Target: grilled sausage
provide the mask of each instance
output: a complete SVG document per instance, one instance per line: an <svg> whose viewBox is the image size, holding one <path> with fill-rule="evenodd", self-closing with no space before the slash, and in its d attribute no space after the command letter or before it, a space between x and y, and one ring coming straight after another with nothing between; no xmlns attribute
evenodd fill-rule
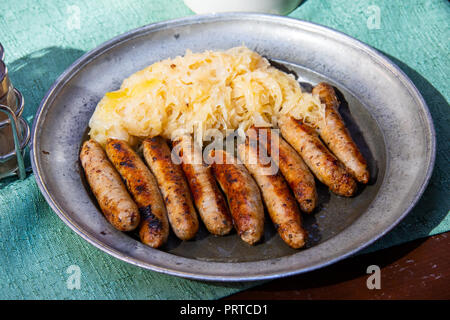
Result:
<svg viewBox="0 0 450 320"><path fill-rule="evenodd" d="M195 237L199 227L197 215L192 200L188 185L185 178L182 170L180 166L173 163L171 159L171 152L169 147L164 139L160 137L155 137L144 140L143 145L143 149L144 157L151 170L155 176L166 206L169 222L174 232L179 239L184 240L189 240Z"/></svg>
<svg viewBox="0 0 450 320"><path fill-rule="evenodd" d="M302 211L308 213L313 211L317 204L317 195L314 177L302 159L298 154L282 137L275 133L269 128L253 128L256 132L258 141L258 145L261 144L265 148L272 159L279 168L281 172L291 189ZM278 155L272 155L272 148L276 147L271 143L277 143L278 147Z"/></svg>
<svg viewBox="0 0 450 320"><path fill-rule="evenodd" d="M282 135L286 140L301 156L311 170L320 181L329 187L332 192L342 196L352 196L356 190L356 182L339 161L325 146L320 140L315 130L302 122L288 115L284 115L279 120L279 124Z"/></svg>
<svg viewBox="0 0 450 320"><path fill-rule="evenodd" d="M257 154L257 147L250 145L250 139L247 137L245 143L239 144L238 149L239 156L259 186L261 190L263 198L272 221L283 241L293 248L300 248L304 246L307 236L306 231L302 228L299 208L285 180L278 170L273 174L266 174L265 167L261 162Z"/></svg>
<svg viewBox="0 0 450 320"><path fill-rule="evenodd" d="M227 199L235 227L242 240L252 245L258 242L261 238L264 232L264 209L259 189L255 182L245 167L230 155L221 150L212 150L210 156L220 161L214 161L211 165L213 172Z"/></svg>
<svg viewBox="0 0 450 320"><path fill-rule="evenodd" d="M113 139L108 139L105 148L108 157L124 180L128 189L138 206L141 217L141 222L139 228L139 233L141 241L145 244L155 248L162 246L167 240L169 233L169 225L166 211L163 200L155 179L153 175L135 151L124 141Z"/></svg>
<svg viewBox="0 0 450 320"><path fill-rule="evenodd" d="M320 136L327 146L334 154L345 166L350 173L360 182L366 184L369 180L369 172L367 168L367 163L356 145L352 139L338 111L338 101L334 90L331 85L322 82L313 88L312 93L318 95L321 101L325 106L325 120L319 129Z"/></svg>
<svg viewBox="0 0 450 320"><path fill-rule="evenodd" d="M233 227L233 223L224 198L215 180L210 168L203 163L202 156L202 151L192 140L191 136L181 136L173 142L174 148L178 148L178 153L182 160L181 166L184 172L191 190L195 204L201 218L209 232L215 235L224 235L229 233Z"/></svg>
<svg viewBox="0 0 450 320"><path fill-rule="evenodd" d="M93 140L89 140L83 143L80 155L81 163L86 175L87 180L98 202L103 213L108 221L117 229L121 231L129 231L133 230L138 226L140 219L139 211L137 206L128 193L125 186L123 184L119 175L112 165L108 160L106 155L101 146Z"/></svg>

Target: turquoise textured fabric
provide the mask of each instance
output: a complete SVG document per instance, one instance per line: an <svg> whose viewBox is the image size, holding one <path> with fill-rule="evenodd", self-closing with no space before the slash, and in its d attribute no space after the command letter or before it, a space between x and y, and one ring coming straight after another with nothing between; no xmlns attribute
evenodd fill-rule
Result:
<svg viewBox="0 0 450 320"><path fill-rule="evenodd" d="M258 283L210 283L188 280L157 273L126 264L93 247L70 230L52 211L40 194L33 175L29 174L24 182L11 179L0 181L0 299L213 299L223 297ZM447 231L450 227L448 212L450 206L449 181L449 120L450 25L450 4L444 0L375 1L371 0L305 0L290 16L328 26L350 35L374 47L392 59L412 80L425 98L434 119L437 136L437 161L431 181L422 199L406 219L390 233L363 252L368 252L418 238ZM6 49L6 60L12 81L24 94L26 103L25 117L30 123L41 99L56 78L76 59L86 52L112 37L134 28L155 22L194 14L181 1L131 0L73 0L69 2L61 0L40 1L28 0L3 0L0 4L0 41ZM81 273L79 289L70 289L70 276L73 272L72 265L78 266Z"/></svg>

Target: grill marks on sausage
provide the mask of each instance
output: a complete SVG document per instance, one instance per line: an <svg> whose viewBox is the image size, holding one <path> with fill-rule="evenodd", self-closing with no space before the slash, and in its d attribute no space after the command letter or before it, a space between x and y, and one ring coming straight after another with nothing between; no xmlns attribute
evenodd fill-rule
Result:
<svg viewBox="0 0 450 320"><path fill-rule="evenodd" d="M140 207L139 209L141 216L144 220L149 229L150 229L156 232L161 231L163 228L163 224L161 220L156 216L152 213L151 205L148 205L144 207Z"/></svg>
<svg viewBox="0 0 450 320"><path fill-rule="evenodd" d="M131 160L129 159L125 159L125 160L120 162L120 166L122 166L130 168L135 168L135 167Z"/></svg>
<svg viewBox="0 0 450 320"><path fill-rule="evenodd" d="M156 248L162 246L167 240L169 232L169 224L167 219L167 215L163 200L154 177L148 168L137 154L126 142L115 139L109 139L105 147L108 156L122 177L126 184L129 191L138 205L141 216L141 224L139 230L139 234L142 242L152 247Z"/></svg>
<svg viewBox="0 0 450 320"><path fill-rule="evenodd" d="M115 149L118 151L121 151L122 150L122 146L121 143L113 143L112 145L114 148Z"/></svg>
<svg viewBox="0 0 450 320"><path fill-rule="evenodd" d="M134 188L134 189L137 194L141 194L146 191L146 186L144 185L136 185Z"/></svg>
<svg viewBox="0 0 450 320"><path fill-rule="evenodd" d="M175 164L171 160L171 152L165 140L161 137L147 138L143 143L144 158L155 176L160 190L165 202L169 221L177 237L183 240L188 240L194 237L198 230L198 218L192 200L188 185L183 172L180 166Z"/></svg>

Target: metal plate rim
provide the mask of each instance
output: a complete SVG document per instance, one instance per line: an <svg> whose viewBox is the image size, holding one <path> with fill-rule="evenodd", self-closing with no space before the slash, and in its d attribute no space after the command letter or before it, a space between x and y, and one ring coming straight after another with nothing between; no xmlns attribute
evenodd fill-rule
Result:
<svg viewBox="0 0 450 320"><path fill-rule="evenodd" d="M369 46L343 33L321 25L296 19L273 15L249 13L221 13L215 14L199 15L156 23L137 28L117 36L84 54L60 75L51 87L41 102L33 122L31 154L31 161L37 184L44 197L56 214L74 231L93 246L121 260L140 267L167 274L198 280L221 281L250 281L277 278L311 271L331 264L343 259L368 246L394 228L411 210L420 198L429 182L434 166L436 154L436 141L434 125L428 108L422 96L414 85L404 72L385 56ZM77 225L70 220L57 204L45 186L39 168L36 148L37 142L38 124L45 111L45 106L50 102L52 95L80 70L83 66L95 58L99 53L120 43L133 38L133 34L138 37L142 32L202 21L212 21L222 19L236 19L267 20L285 24L292 24L326 34L333 33L338 36L340 41L344 41L366 52L371 58L375 59L398 78L408 90L410 94L419 101L422 108L425 112L427 125L430 131L430 145L428 165L423 183L405 211L399 216L395 222L375 237L342 255L315 266L296 270L267 274L257 274L253 276L230 276L212 275L181 271L175 268L171 269L150 265L134 259L94 239L88 234L79 229ZM242 264L253 264L258 262L243 262ZM182 260L193 260L188 258L177 257ZM213 264L218 262L207 262Z"/></svg>

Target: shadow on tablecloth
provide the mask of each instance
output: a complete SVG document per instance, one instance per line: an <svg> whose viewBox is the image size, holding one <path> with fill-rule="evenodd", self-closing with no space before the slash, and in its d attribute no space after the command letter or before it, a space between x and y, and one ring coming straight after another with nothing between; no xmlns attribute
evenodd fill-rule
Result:
<svg viewBox="0 0 450 320"><path fill-rule="evenodd" d="M367 253L416 239L448 231L450 230L450 220L448 217L448 211L450 207L450 195L448 184L450 177L450 173L448 169L450 154L450 125L449 104L444 97L429 81L408 65L394 57L381 51L386 56L392 61L410 78L422 95L426 102L432 116L436 132L437 148L435 167L429 184L422 197L414 208L403 221L390 232L360 253Z"/></svg>
<svg viewBox="0 0 450 320"><path fill-rule="evenodd" d="M16 88L20 90L24 97L25 105L23 116L31 126L33 119L41 101L44 97L46 93L59 75L84 53L84 51L71 48L49 47L31 53L10 63L7 63L9 74L11 81ZM10 178L0 181L0 189L16 181L16 178ZM31 167L28 155L25 159L27 167Z"/></svg>

